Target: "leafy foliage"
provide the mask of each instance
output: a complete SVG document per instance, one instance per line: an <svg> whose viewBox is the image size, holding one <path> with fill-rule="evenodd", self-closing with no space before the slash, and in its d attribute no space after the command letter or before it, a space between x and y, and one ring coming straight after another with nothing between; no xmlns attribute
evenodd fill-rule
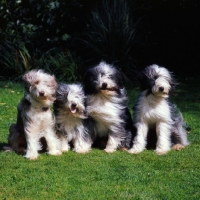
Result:
<svg viewBox="0 0 200 200"><path fill-rule="evenodd" d="M120 1L112 1L106 0L97 5L92 11L92 16L89 23L84 42L87 44L87 48L91 51L90 52L89 56L98 62L102 59L109 63L113 63L127 75L132 75L133 70L137 67L135 66L134 53L134 49L137 42L136 35L136 25L137 23L133 21L131 13L131 5L130 1L118 0Z"/></svg>
<svg viewBox="0 0 200 200"><path fill-rule="evenodd" d="M16 1L14 0L3 0L1 6L0 18L2 18L1 23L0 36L0 63L2 67L3 76L14 78L19 77L26 71L32 68L39 67L34 64L37 63L41 63L41 61L46 55L40 55L41 58L38 57L38 52L50 52L53 48L55 57L54 59L51 54L51 60L55 65L55 69L52 69L54 65L44 66L51 71L58 71L59 65L62 61L60 73L56 73L62 75L59 79L66 78L69 80L74 80L78 78L78 75L73 75L79 71L75 71L79 68L73 61L77 59L77 63L80 58L74 58L77 57L68 50L71 45L73 35L77 34L80 27L75 25L81 21L80 14L82 9L80 1L64 1L52 0L48 1L42 0L27 0L29 1L21 0ZM65 66L71 66L64 71L64 64L61 58L64 58L66 62ZM79 15L74 14L74 10L78 11ZM65 52L68 52L66 56L63 56ZM43 68L43 65L38 66ZM59 52L61 55L57 56ZM74 64L74 69L72 69ZM55 53L56 49L57 53Z"/></svg>

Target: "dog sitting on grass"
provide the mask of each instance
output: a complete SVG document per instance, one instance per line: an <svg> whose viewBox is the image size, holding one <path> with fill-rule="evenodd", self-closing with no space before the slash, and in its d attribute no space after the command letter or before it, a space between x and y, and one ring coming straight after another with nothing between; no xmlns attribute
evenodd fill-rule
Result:
<svg viewBox="0 0 200 200"><path fill-rule="evenodd" d="M106 63L102 61L96 66L87 70L84 77L85 91L87 98L87 110L88 114L91 118L90 130L95 139L95 143L97 140L97 143L102 139L108 138L106 142L102 142L106 144L104 149L107 153L111 153L119 149L129 149L131 146L133 134L133 130L132 119L127 105L128 99L124 85L122 73L113 66Z"/></svg>
<svg viewBox="0 0 200 200"><path fill-rule="evenodd" d="M168 152L171 148L178 150L182 149L189 144L187 137L186 125L183 119L181 112L177 109L176 105L169 101L169 96L175 88L177 84L174 79L173 74L163 67L156 65L150 65L143 70L138 76L141 87L141 93L133 109L134 117L134 126L137 130L136 136L133 142L133 147L127 152L135 154L142 152L146 147L148 140L149 136L156 135L156 137L153 136L156 141L156 153L160 155Z"/></svg>
<svg viewBox="0 0 200 200"><path fill-rule="evenodd" d="M22 77L22 79L24 82L25 91L24 96L21 100L17 108L17 123L10 126L10 132L8 138L8 143L11 147L4 147L5 150L12 150L21 153L25 153L25 157L29 159L33 160L37 159L38 155L38 151L42 149L42 145L45 137L48 153L48 154L55 155L60 155L61 151L59 150L60 142L56 135L55 130L55 118L52 114L51 107L55 99L55 95L57 86L57 83L54 76L48 74L41 70L31 70Z"/></svg>
<svg viewBox="0 0 200 200"><path fill-rule="evenodd" d="M86 153L90 151L92 143L92 140L90 134L86 125L86 120L87 116L86 115L85 100L86 98L84 94L82 86L79 84L67 84L61 83L58 88L56 92L56 100L54 103L54 111L56 119L56 125L57 133L61 141L61 151L66 152L71 148L71 142L75 152L80 153Z"/></svg>

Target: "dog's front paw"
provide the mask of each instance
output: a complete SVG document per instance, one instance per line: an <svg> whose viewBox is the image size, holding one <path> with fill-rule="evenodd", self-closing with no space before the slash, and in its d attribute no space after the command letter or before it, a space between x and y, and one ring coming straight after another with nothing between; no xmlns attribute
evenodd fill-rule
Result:
<svg viewBox="0 0 200 200"><path fill-rule="evenodd" d="M38 153L33 153L27 152L27 153L24 157L31 160L36 160L38 156Z"/></svg>
<svg viewBox="0 0 200 200"><path fill-rule="evenodd" d="M52 150L47 152L49 153L48 154L53 155L57 156L55 155L61 155L63 153L59 150Z"/></svg>
<svg viewBox="0 0 200 200"><path fill-rule="evenodd" d="M169 150L157 149L155 151L157 155L163 155L167 153L168 151Z"/></svg>
<svg viewBox="0 0 200 200"><path fill-rule="evenodd" d="M142 152L144 150L140 149L138 149L132 148L127 151L127 152L131 154L138 154Z"/></svg>
<svg viewBox="0 0 200 200"><path fill-rule="evenodd" d="M85 154L89 152L91 150L85 149L86 150L82 149L84 150L74 150L76 153Z"/></svg>
<svg viewBox="0 0 200 200"><path fill-rule="evenodd" d="M175 150L179 151L180 150L186 147L180 144L176 144L172 146L172 149Z"/></svg>
<svg viewBox="0 0 200 200"><path fill-rule="evenodd" d="M110 148L106 148L103 150L107 153L112 153L116 151L116 149Z"/></svg>

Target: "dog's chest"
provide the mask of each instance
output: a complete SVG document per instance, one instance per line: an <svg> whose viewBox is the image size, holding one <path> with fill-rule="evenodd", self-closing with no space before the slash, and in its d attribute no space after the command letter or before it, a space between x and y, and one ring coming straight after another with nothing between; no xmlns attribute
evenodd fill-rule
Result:
<svg viewBox="0 0 200 200"><path fill-rule="evenodd" d="M30 120L36 124L37 123L38 125L45 126L47 124L52 124L53 120L53 118L50 108L46 109L38 108L32 108L28 111L27 111L26 115Z"/></svg>
<svg viewBox="0 0 200 200"><path fill-rule="evenodd" d="M170 111L168 103L164 99L161 101L155 101L151 99L145 98L140 102L140 103L137 108L138 114L136 117L139 121L139 118L141 118L145 121L149 123L155 123L158 121L168 121L170 118Z"/></svg>
<svg viewBox="0 0 200 200"><path fill-rule="evenodd" d="M90 115L98 121L109 121L118 120L120 113L119 106L115 104L112 102L106 101L106 99L98 98L92 98L87 107L87 110L89 114Z"/></svg>
<svg viewBox="0 0 200 200"><path fill-rule="evenodd" d="M79 118L74 117L69 115L68 116L66 115L60 115L56 116L56 124L60 125L59 126L59 128L62 132L63 131L68 134L74 134L76 131L77 127L83 126L82 125L82 120Z"/></svg>

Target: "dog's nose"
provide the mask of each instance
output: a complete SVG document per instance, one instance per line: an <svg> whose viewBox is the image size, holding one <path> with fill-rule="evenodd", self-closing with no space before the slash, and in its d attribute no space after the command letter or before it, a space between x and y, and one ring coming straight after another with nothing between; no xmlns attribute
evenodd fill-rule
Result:
<svg viewBox="0 0 200 200"><path fill-rule="evenodd" d="M71 108L74 109L75 109L77 105L74 101L71 105Z"/></svg>
<svg viewBox="0 0 200 200"><path fill-rule="evenodd" d="M105 89L107 88L107 83L103 82L105 83L102 83L102 88Z"/></svg>
<svg viewBox="0 0 200 200"><path fill-rule="evenodd" d="M46 92L43 91L39 92L40 97L41 96L44 96L46 94L44 93Z"/></svg>
<svg viewBox="0 0 200 200"><path fill-rule="evenodd" d="M159 87L159 91L162 92L164 91L164 87Z"/></svg>

